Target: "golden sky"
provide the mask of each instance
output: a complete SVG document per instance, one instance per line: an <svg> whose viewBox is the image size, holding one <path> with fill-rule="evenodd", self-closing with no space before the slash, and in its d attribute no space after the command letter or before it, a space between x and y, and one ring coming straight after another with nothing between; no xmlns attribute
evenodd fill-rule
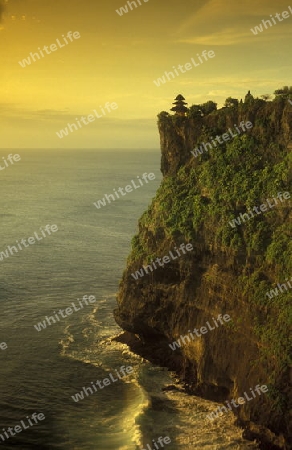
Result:
<svg viewBox="0 0 292 450"><path fill-rule="evenodd" d="M284 85L291 85L292 62L291 57L292 11L289 16L256 36L251 32L252 28L278 13L289 11L287 2L282 0L204 0L145 0L136 1L138 7L121 16L115 11L128 3L124 0L0 0L0 50L1 58L0 81L0 127L2 148L155 148L160 145L156 123L159 112L170 108L174 97L181 92L190 104L214 100L221 107L228 96L243 98L249 89L256 96L273 92ZM215 57L158 87L152 82L174 67L183 65L204 51L214 50ZM107 102L117 102L118 108L60 139L55 133L81 117L90 115L94 109L99 113ZM70 31L80 33L80 38L73 41L25 67L18 63L31 54L58 41L64 44L63 37Z"/></svg>

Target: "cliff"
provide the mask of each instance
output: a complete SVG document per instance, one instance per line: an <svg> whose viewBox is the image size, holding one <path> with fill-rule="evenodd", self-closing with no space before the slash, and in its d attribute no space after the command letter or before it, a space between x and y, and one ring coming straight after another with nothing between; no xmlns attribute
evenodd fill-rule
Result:
<svg viewBox="0 0 292 450"><path fill-rule="evenodd" d="M257 385L268 385L268 392L249 401L234 410L240 424L244 425L246 437L260 439L262 449L290 448L289 437L292 433L291 398L292 367L291 360L291 301L292 287L291 204L292 191L291 180L292 107L284 98L278 98L271 102L257 99L235 106L214 111L202 117L193 110L186 117L160 112L158 122L161 144L161 170L164 178L151 205L139 220L139 234L133 238L131 251L118 293L118 307L115 311L116 322L127 332L129 342L139 344L139 351L153 360L176 370L191 392L219 402L237 398ZM229 128L236 134L235 127L242 121L251 123L253 127L225 142L194 156L191 152L198 145L209 142L217 135L222 136ZM220 315L228 314L232 320L188 341L174 352L169 344L192 331L214 321ZM132 274L183 244L192 243L193 250L162 266L158 263L141 276ZM291 197L254 214L237 225L232 220L275 197L280 193L289 192ZM274 295L266 295L278 284L287 284Z"/></svg>

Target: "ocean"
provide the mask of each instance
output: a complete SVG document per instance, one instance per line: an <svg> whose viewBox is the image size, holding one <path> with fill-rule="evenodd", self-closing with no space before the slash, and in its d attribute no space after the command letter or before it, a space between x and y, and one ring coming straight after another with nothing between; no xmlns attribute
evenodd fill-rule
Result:
<svg viewBox="0 0 292 450"><path fill-rule="evenodd" d="M214 410L218 404L189 395L182 390L162 392L162 388L177 381L174 375L162 367L154 366L139 356L131 353L125 345L111 340L122 332L114 321L112 312L116 305L115 297L130 249L131 239L137 232L138 219L150 203L161 181L159 150L27 150L1 149L0 161L10 153L20 155L21 160L0 171L1 212L0 254L10 246L18 248L0 259L1 342L5 342L8 347L0 352L0 447L4 449L73 450L125 450L152 449L159 436L170 438L171 442L163 447L169 449L256 449L256 445L241 438L241 430L234 426L234 417L229 413L211 423L206 420L206 414ZM145 173L155 173L155 179L97 209L93 203L140 178ZM122 366L134 368L130 374L76 401L72 397L86 387L119 371ZM12 435L6 430L28 420L34 412L43 413L45 419ZM85 295L94 296L97 300L63 318L58 312L78 303ZM33 326L45 320L45 316L53 316L56 322L39 331ZM16 244L36 234L43 238L30 245ZM57 225L58 230L49 235L44 232L46 225Z"/></svg>

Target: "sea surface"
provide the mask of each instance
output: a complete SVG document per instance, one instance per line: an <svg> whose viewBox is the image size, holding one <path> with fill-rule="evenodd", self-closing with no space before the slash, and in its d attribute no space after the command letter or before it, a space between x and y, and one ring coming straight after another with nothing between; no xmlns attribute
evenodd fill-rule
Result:
<svg viewBox="0 0 292 450"><path fill-rule="evenodd" d="M145 448L160 436L170 436L171 442L165 449L255 449L255 445L241 438L241 431L233 425L234 419L230 412L212 423L206 421L206 414L217 407L216 403L190 396L179 390L162 393L162 387L175 382L175 376L162 367L156 367L128 350L126 346L111 340L123 331L114 322L112 311L117 306L115 297L130 249L131 238L137 233L137 220L150 203L161 181L159 150L122 151L118 150L1 150L0 161L10 153L20 155L21 160L0 171L1 209L0 252L37 233L41 237L40 227L56 224L58 231L0 261L0 291L1 313L0 342L6 342L8 348L0 351L0 431L17 425L35 412L44 414L46 419L4 441L0 437L0 449L54 450L135 450ZM120 369L121 366L133 366L133 373L75 403L72 397L76 393ZM155 174L156 179L98 209L92 204L120 187L123 188L145 172ZM94 295L97 301L39 331L33 326L50 316L78 301L85 295Z"/></svg>

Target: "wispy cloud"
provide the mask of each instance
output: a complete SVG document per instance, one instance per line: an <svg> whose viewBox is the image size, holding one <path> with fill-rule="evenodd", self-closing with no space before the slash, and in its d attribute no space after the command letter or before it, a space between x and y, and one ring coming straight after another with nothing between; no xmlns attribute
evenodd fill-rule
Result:
<svg viewBox="0 0 292 450"><path fill-rule="evenodd" d="M23 119L28 120L35 118L44 119L60 119L66 117L66 113L70 119L74 115L68 115L68 109L57 110L51 109L36 110L32 110L25 108L20 105L9 103L0 103L0 117L13 118L19 118Z"/></svg>
<svg viewBox="0 0 292 450"><path fill-rule="evenodd" d="M76 117L86 116L92 111L80 112L69 112L69 108L61 109L53 109L31 110L20 107L22 106L11 104L0 104L0 117L12 122L16 119L25 122L45 121L50 127L50 124L55 123L63 124L70 121L75 123ZM133 128L141 126L144 127L153 127L156 123L156 118L126 118L106 117L106 116L102 118L103 127L107 125L117 127L128 127Z"/></svg>
<svg viewBox="0 0 292 450"><path fill-rule="evenodd" d="M191 37L179 40L179 42L183 43L192 44L206 45L219 46L225 46L232 45L244 42L251 42L254 40L254 36L252 36L250 32L246 31L239 31L238 28L225 28L220 31L209 33L211 34Z"/></svg>
<svg viewBox="0 0 292 450"><path fill-rule="evenodd" d="M250 43L255 41L254 36L251 34L250 29L260 23L262 19L267 19L270 15L280 11L287 10L287 5L286 0L279 0L276 6L274 0L266 0L264 3L260 0L246 0L240 3L231 1L228 2L228 7L222 7L222 0L210 0L193 15L181 23L177 30L177 42L191 44L219 46L229 46L244 43ZM277 29L277 38L292 32L287 21L287 24L281 24ZM268 41L275 39L275 32L261 36L262 40Z"/></svg>

